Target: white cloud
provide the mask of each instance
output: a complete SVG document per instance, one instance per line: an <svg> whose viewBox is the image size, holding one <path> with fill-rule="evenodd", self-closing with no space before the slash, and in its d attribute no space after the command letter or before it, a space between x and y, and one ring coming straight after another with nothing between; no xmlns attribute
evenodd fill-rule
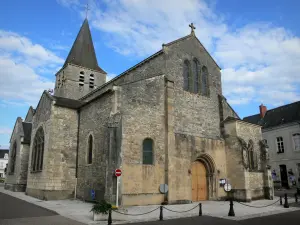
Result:
<svg viewBox="0 0 300 225"><path fill-rule="evenodd" d="M63 59L59 57L39 44L35 44L27 38L12 32L0 30L0 81L1 79L0 86L1 91L0 93L1 105L10 104L25 104L36 105L40 96L44 89L53 88L54 84L52 80L49 80L39 74L51 73L53 77L56 68L63 63Z"/></svg>
<svg viewBox="0 0 300 225"><path fill-rule="evenodd" d="M0 127L0 135L3 134L9 134L9 136L12 132L12 129L4 127Z"/></svg>
<svg viewBox="0 0 300 225"><path fill-rule="evenodd" d="M211 53L218 63L223 68L222 72L223 88L224 94L232 104L247 104L255 102L273 105L282 104L300 99L299 83L300 59L300 39L283 27L274 27L264 20L258 23L245 25L236 29L227 24L225 18L214 10L214 6L203 0L151 0L103 0L101 5L96 0L89 0L91 11L89 15L92 26L107 35L107 42L110 47L121 54L141 57L145 57L159 50L162 44L186 35L190 32L188 24L192 22L197 26L196 34L199 39ZM85 16L83 4L73 0L63 0L63 5L71 5L79 11L81 17Z"/></svg>
<svg viewBox="0 0 300 225"><path fill-rule="evenodd" d="M110 81L112 79L118 75L113 73L108 73L106 77L106 82Z"/></svg>

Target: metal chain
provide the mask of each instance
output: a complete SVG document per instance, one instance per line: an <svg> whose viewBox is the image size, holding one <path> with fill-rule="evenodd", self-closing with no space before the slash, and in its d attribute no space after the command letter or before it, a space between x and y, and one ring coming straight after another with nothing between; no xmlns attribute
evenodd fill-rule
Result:
<svg viewBox="0 0 300 225"><path fill-rule="evenodd" d="M189 210L183 211L175 211L167 208L163 206L163 208L164 208L169 211L177 213L181 213L188 212L194 209L200 205L198 203L196 206Z"/></svg>
<svg viewBox="0 0 300 225"><path fill-rule="evenodd" d="M275 204L280 201L280 199L275 202L271 204L263 206L253 206L242 203L237 201L237 203L238 203L245 206L256 208L261 208L270 206Z"/></svg>
<svg viewBox="0 0 300 225"><path fill-rule="evenodd" d="M160 207L157 208L149 212L144 213L140 214L128 214L117 211L113 209L114 212L125 215L134 216L138 216L148 214L155 211L156 210L160 208Z"/></svg>

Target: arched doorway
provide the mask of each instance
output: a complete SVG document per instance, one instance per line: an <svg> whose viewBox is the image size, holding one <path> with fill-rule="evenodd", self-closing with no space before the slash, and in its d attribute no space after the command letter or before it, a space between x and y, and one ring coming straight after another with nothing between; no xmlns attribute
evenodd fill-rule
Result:
<svg viewBox="0 0 300 225"><path fill-rule="evenodd" d="M207 186L208 188L207 181L207 172L205 167L203 163L199 161L195 161L192 165L192 201L196 202L197 201L207 200Z"/></svg>

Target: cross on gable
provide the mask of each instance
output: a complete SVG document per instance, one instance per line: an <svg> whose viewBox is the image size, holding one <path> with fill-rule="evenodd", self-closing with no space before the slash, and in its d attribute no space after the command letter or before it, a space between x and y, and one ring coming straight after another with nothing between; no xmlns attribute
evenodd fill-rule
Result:
<svg viewBox="0 0 300 225"><path fill-rule="evenodd" d="M189 26L191 29L191 33L194 33L194 29L196 29L196 28L193 24L192 22Z"/></svg>
<svg viewBox="0 0 300 225"><path fill-rule="evenodd" d="M85 8L86 8L86 19L88 15L88 13L89 9L90 10L89 6L88 2Z"/></svg>

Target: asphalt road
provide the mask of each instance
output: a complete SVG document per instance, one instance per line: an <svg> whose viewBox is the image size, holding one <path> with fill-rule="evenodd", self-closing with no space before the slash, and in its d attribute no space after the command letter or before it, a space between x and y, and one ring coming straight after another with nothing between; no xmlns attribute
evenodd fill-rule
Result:
<svg viewBox="0 0 300 225"><path fill-rule="evenodd" d="M83 224L63 217L54 212L51 211L27 202L2 193L0 193L0 225L83 225Z"/></svg>

